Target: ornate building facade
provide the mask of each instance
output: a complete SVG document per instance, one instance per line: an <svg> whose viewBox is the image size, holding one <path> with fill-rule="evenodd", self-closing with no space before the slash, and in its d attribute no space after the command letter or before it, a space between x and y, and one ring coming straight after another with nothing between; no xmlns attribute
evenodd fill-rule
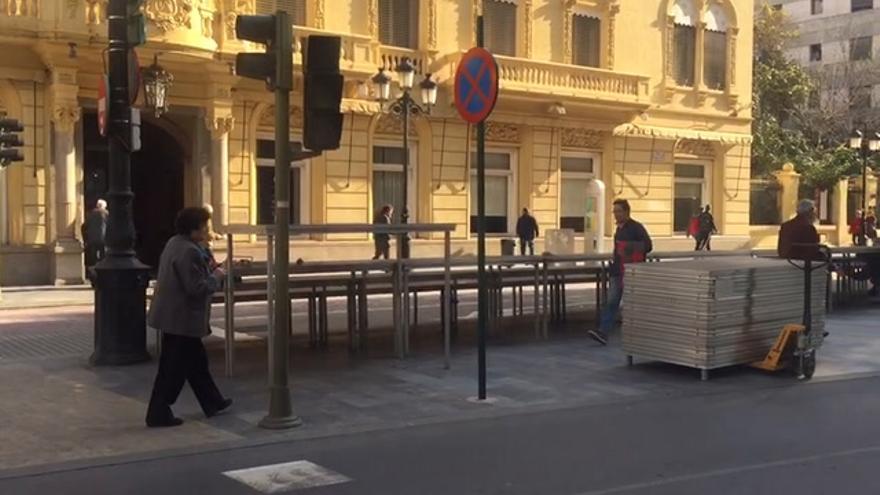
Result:
<svg viewBox="0 0 880 495"><path fill-rule="evenodd" d="M142 131L143 149L131 158L138 254L146 263L155 263L180 206L211 203L217 225L271 223L273 187L273 97L260 83L234 76L234 54L261 48L234 39L236 15L287 9L295 20L295 71L301 67L303 39L312 34L331 33L342 37L341 68L345 76L344 131L340 149L292 166L293 220L300 223L370 222L377 205L403 203L402 182L408 180L411 221L456 223L454 252L474 252L472 166L473 132L458 117L452 105L453 76L462 53L475 44L475 15L484 14L487 46L499 60L501 93L487 130L487 216L491 236L510 236L521 208L530 208L544 231L560 227L582 232L586 185L595 178L606 183L607 235L613 234L609 203L618 197L630 200L634 216L645 223L661 250L691 248L683 233L696 207L711 203L720 234L715 241L717 248L746 246L749 242L749 151L753 1L747 0L145 0L149 42L136 50L143 66L156 58L173 76L169 112L157 118L145 110ZM0 0L0 110L25 122L25 160L0 171L0 282L4 285L78 283L83 279L80 227L85 214L107 190L107 144L97 131L96 102L99 77L106 71L106 0ZM367 83L381 66L392 71L403 58L411 58L420 76L429 73L440 85L439 100L430 115L411 119L409 170L403 171L402 122L384 112ZM339 259L372 255L371 242L366 236L321 236L293 240L294 259ZM301 134L301 78L297 76L291 112L292 142ZM439 240L428 237L413 240L414 256L440 252ZM260 237L240 239L243 251L263 252Z"/></svg>

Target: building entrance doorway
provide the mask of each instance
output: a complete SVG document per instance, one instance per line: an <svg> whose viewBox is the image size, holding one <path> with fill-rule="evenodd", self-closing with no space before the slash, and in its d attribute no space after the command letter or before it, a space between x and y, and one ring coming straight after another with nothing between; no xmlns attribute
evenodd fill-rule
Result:
<svg viewBox="0 0 880 495"><path fill-rule="evenodd" d="M136 236L135 248L138 258L144 263L154 268L158 266L159 257L166 242L174 233L174 222L177 212L184 206L184 175L185 153L178 141L163 128L144 120L141 130L142 150L131 155L131 179L134 196L133 213ZM86 113L83 119L84 163L84 195L86 212L93 208L98 199L105 198L109 186L108 151L107 139L99 135L96 113Z"/></svg>

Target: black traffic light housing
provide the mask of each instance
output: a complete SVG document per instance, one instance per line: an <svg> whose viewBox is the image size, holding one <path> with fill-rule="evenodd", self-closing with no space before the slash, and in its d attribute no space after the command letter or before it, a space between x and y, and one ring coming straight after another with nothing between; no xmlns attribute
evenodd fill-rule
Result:
<svg viewBox="0 0 880 495"><path fill-rule="evenodd" d="M335 36L322 36L314 35L308 37L305 49L305 58L303 62L304 78L304 118L303 141L306 148L315 151L338 149L342 133L343 117L340 111L340 105L342 98L344 79L339 70L341 39Z"/></svg>
<svg viewBox="0 0 880 495"><path fill-rule="evenodd" d="M24 132L23 126L19 120L8 118L4 116L0 118L0 166L4 167L13 162L19 162L24 160L24 156L19 148L25 145L18 133Z"/></svg>
<svg viewBox="0 0 880 495"><path fill-rule="evenodd" d="M236 55L236 75L254 79L265 80L270 90L280 89L288 91L292 90L292 37L289 18L286 12L280 11L273 15L244 15L236 17L235 32L238 39L249 41L266 45L266 53L240 53Z"/></svg>

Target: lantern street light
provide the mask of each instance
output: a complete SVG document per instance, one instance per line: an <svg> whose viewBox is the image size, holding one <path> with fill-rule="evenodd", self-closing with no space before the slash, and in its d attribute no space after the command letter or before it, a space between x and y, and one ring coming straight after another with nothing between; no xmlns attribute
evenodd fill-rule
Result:
<svg viewBox="0 0 880 495"><path fill-rule="evenodd" d="M880 134L877 133L871 134L865 129L861 130L855 129L849 140L849 147L854 150L858 150L862 161L862 211L860 219L860 231L858 237L858 244L862 246L866 246L866 222L868 203L867 178L867 171L868 161L871 155L880 151Z"/></svg>
<svg viewBox="0 0 880 495"><path fill-rule="evenodd" d="M401 210L401 223L405 225L409 219L408 195L409 171L409 149L408 134L409 116L430 115L431 109L436 103L438 88L430 73L426 74L419 84L421 104L412 97L410 92L414 87L416 68L408 58L403 58L394 70L397 74L398 84L403 93L395 100L391 100L391 79L385 72L385 68L379 68L379 72L371 79L375 90L375 98L381 104L383 112L389 112L402 118L403 136L403 206ZM400 257L405 258L410 258L410 233L404 233L400 240Z"/></svg>
<svg viewBox="0 0 880 495"><path fill-rule="evenodd" d="M153 109L156 119L169 110L168 95L168 90L173 81L173 76L158 64L158 55L154 55L154 60L152 64L144 70L142 75L145 94L145 102L147 107Z"/></svg>

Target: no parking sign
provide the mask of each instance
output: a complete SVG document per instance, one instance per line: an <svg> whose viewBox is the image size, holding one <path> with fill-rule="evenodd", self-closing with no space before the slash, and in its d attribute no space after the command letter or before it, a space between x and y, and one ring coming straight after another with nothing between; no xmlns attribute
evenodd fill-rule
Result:
<svg viewBox="0 0 880 495"><path fill-rule="evenodd" d="M490 115L494 108L498 97L498 68L497 63L493 55L482 47L475 47L466 52L456 70L454 94L455 98L455 105L461 117L472 125L483 121Z"/></svg>

